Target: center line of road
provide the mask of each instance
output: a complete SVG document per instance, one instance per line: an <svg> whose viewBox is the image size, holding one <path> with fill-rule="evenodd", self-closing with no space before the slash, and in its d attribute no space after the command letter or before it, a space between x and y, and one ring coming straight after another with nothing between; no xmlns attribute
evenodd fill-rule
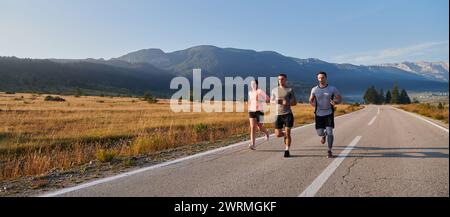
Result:
<svg viewBox="0 0 450 217"><path fill-rule="evenodd" d="M339 166L351 151L353 148L359 141L362 137L360 136L356 136L353 140L339 155L318 177L313 181L311 185L302 192L299 196L300 197L314 197L323 185Z"/></svg>
<svg viewBox="0 0 450 217"><path fill-rule="evenodd" d="M376 118L377 118L377 114L376 116L372 118L372 119L368 124L368 126L372 125Z"/></svg>

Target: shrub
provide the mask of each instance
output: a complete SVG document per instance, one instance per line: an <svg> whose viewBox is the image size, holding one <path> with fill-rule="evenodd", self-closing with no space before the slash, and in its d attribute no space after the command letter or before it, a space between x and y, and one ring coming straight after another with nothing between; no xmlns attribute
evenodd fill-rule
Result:
<svg viewBox="0 0 450 217"><path fill-rule="evenodd" d="M150 92L146 92L143 97L143 100L148 102L149 103L154 104L152 103L157 103L157 101L156 97L153 96Z"/></svg>
<svg viewBox="0 0 450 217"><path fill-rule="evenodd" d="M77 87L74 92L75 92L74 95L75 97L79 97L83 95L83 92Z"/></svg>
<svg viewBox="0 0 450 217"><path fill-rule="evenodd" d="M109 162L113 160L117 155L117 152L112 150L99 149L98 151L97 149L96 156L97 160L99 160L101 162Z"/></svg>
<svg viewBox="0 0 450 217"><path fill-rule="evenodd" d="M163 138L157 135L141 135L143 136L139 136L133 140L133 141L130 148L132 153L136 155L150 153L156 151L162 150L167 147L167 141Z"/></svg>
<svg viewBox="0 0 450 217"><path fill-rule="evenodd" d="M45 101L54 101L61 102L66 101L66 100L58 96L52 97L54 96L48 95L50 96L46 96L44 100Z"/></svg>
<svg viewBox="0 0 450 217"><path fill-rule="evenodd" d="M435 117L434 118L438 120L443 120L445 117L441 114L437 114L433 116Z"/></svg>
<svg viewBox="0 0 450 217"><path fill-rule="evenodd" d="M195 130L198 134L199 133L207 129L208 127L208 126L202 123L200 123L195 126Z"/></svg>

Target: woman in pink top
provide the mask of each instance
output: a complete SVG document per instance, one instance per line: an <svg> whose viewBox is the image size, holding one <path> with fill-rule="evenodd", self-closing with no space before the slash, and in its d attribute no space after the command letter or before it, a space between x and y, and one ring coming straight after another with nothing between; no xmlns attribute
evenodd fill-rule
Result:
<svg viewBox="0 0 450 217"><path fill-rule="evenodd" d="M263 105L270 100L269 96L262 90L258 88L258 81L254 79L251 83L251 89L249 92L248 102L249 106L248 111L249 111L250 131L251 144L249 144L249 149L256 150L255 141L256 128L258 127L260 131L264 132L266 135L266 140L270 139L269 138L269 134L263 125L260 119L262 119L264 114L263 112Z"/></svg>

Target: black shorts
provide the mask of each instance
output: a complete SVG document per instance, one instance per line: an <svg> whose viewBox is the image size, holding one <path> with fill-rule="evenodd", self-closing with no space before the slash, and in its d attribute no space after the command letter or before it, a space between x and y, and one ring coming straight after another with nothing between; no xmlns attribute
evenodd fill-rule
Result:
<svg viewBox="0 0 450 217"><path fill-rule="evenodd" d="M315 128L318 129L326 129L326 127L330 127L334 128L334 114L329 114L331 115L323 116L315 116Z"/></svg>
<svg viewBox="0 0 450 217"><path fill-rule="evenodd" d="M278 115L277 116L275 123L275 129L282 129L283 127L292 128L293 126L294 121L294 117L292 113L288 113L290 114Z"/></svg>
<svg viewBox="0 0 450 217"><path fill-rule="evenodd" d="M260 118L264 118L261 116L264 116L264 113L260 111L256 111L254 112L249 112L249 118L256 118L256 119L258 123L260 122Z"/></svg>

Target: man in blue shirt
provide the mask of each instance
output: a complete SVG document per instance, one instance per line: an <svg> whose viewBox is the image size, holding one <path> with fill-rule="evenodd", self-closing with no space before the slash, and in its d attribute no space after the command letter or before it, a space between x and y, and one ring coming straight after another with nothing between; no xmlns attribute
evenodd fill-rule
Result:
<svg viewBox="0 0 450 217"><path fill-rule="evenodd" d="M312 88L311 93L309 100L310 104L315 108L315 126L317 133L321 138L321 142L323 145L327 139L328 143L328 153L327 158L333 158L332 151L333 142L334 138L333 134L334 124L334 115L335 105L342 103L342 98L340 92L334 86L328 85L327 80L327 74L324 72L318 72L317 76L319 83L318 85Z"/></svg>

